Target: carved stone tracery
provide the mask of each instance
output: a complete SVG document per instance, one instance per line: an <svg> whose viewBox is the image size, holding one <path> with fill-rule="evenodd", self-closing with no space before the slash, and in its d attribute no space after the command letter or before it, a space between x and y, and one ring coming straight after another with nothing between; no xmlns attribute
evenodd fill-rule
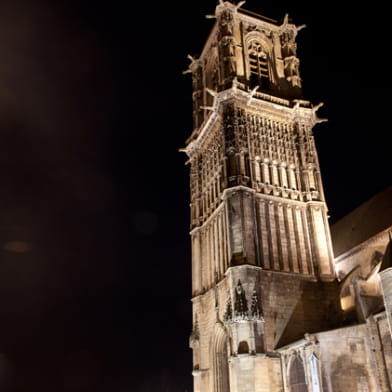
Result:
<svg viewBox="0 0 392 392"><path fill-rule="evenodd" d="M284 63L284 70L286 79L290 83L292 87L296 87L301 88L301 80L299 72L299 60L297 57L297 45L295 41L297 34L304 26L297 27L293 24L289 23L288 19L288 15L286 14L284 22L280 28L280 39L282 51L282 55Z"/></svg>
<svg viewBox="0 0 392 392"><path fill-rule="evenodd" d="M249 307L246 293L244 289L240 280L239 280L233 291L233 297L229 292L228 294L225 313L224 314L224 321L227 323L237 320L263 320L263 315L260 298L255 288L251 296L250 307ZM232 296L234 299L234 304L232 301Z"/></svg>

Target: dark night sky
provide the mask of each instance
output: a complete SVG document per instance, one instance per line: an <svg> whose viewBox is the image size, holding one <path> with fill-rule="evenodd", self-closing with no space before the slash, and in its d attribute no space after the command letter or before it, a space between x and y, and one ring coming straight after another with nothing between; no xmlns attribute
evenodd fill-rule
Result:
<svg viewBox="0 0 392 392"><path fill-rule="evenodd" d="M215 1L177 2L57 0L45 1L0 0L0 385L0 391L25 392L69 391L120 392L182 392L191 390L191 353L187 345L191 328L190 249L188 230L188 174L184 155L178 152L192 129L191 77L181 75L188 65L187 54L198 54L213 22L203 16L214 12ZM331 220L334 221L390 184L389 144L386 125L390 74L387 37L388 15L374 1L368 7L342 10L330 3L288 2L265 2L249 0L245 8L281 20L287 11L297 25L308 24L297 36L305 98L315 103L325 102L318 115L330 119L314 128Z"/></svg>

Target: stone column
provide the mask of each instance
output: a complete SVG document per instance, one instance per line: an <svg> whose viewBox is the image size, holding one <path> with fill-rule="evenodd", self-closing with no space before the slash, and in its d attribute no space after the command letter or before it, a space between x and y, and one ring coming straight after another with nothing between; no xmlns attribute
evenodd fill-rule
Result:
<svg viewBox="0 0 392 392"><path fill-rule="evenodd" d="M379 274L383 296L384 303L387 316L388 323L391 335L392 337L392 268L388 268L388 269L381 271Z"/></svg>

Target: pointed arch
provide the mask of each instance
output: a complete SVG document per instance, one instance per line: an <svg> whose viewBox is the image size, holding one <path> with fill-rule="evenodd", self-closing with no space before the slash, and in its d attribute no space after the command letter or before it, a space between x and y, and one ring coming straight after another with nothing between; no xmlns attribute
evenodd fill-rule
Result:
<svg viewBox="0 0 392 392"><path fill-rule="evenodd" d="M321 382L320 371L319 360L315 354L314 353L309 357L310 367L311 380L312 388L312 392L321 392Z"/></svg>
<svg viewBox="0 0 392 392"><path fill-rule="evenodd" d="M259 32L250 32L245 39L245 46L246 66L249 80L252 86L258 85L265 89L269 89L271 82L273 82L272 63L272 50L270 42L264 35Z"/></svg>
<svg viewBox="0 0 392 392"><path fill-rule="evenodd" d="M289 371L288 375L289 383L289 388L290 392L308 392L306 381L305 372L304 366L302 361L298 355L295 355L292 359L289 366Z"/></svg>
<svg viewBox="0 0 392 392"><path fill-rule="evenodd" d="M214 392L230 392L229 367L229 337L225 328L220 322L215 324L214 335L212 347L213 381L213 387Z"/></svg>

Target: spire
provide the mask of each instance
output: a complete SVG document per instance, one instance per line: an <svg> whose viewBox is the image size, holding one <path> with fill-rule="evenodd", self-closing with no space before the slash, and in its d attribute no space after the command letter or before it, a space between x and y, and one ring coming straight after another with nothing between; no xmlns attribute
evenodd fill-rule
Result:
<svg viewBox="0 0 392 392"><path fill-rule="evenodd" d="M259 297L258 297L256 289L254 289L251 301L251 317L256 319L260 319L264 316L263 315L261 308Z"/></svg>
<svg viewBox="0 0 392 392"><path fill-rule="evenodd" d="M233 313L232 302L230 293L229 291L227 301L225 314L224 314L223 318L225 322L230 321L231 321L233 317Z"/></svg>
<svg viewBox="0 0 392 392"><path fill-rule="evenodd" d="M235 295L234 312L236 317L242 318L246 318L248 315L248 305L244 290L243 289L240 281L239 279L235 290Z"/></svg>

